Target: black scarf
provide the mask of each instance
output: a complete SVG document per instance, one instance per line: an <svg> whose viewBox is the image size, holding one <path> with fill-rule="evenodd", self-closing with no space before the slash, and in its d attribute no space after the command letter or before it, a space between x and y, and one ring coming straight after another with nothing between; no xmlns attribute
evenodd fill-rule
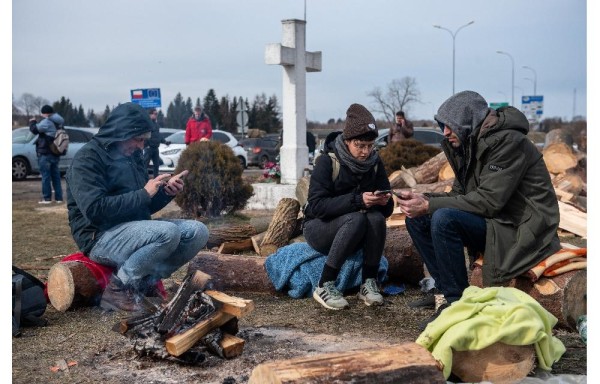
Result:
<svg viewBox="0 0 600 384"><path fill-rule="evenodd" d="M341 134L336 137L334 144L340 161L340 162L350 168L353 173L361 175L366 173L370 171L377 163L379 159L377 151L372 151L367 159L363 161L355 158L349 151L347 147Z"/></svg>

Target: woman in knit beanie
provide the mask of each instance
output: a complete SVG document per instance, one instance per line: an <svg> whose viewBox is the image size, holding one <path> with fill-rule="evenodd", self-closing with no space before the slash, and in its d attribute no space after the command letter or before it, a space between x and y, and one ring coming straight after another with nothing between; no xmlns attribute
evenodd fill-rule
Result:
<svg viewBox="0 0 600 384"><path fill-rule="evenodd" d="M391 197L389 181L382 162L374 149L374 141L378 135L375 119L365 107L359 104L353 104L348 108L344 132L334 132L327 137L324 150L329 155L322 155L317 158L311 177L307 202L305 209L304 236L309 246L328 256L318 284L313 294L313 298L326 308L336 310L347 307L348 303L335 282L345 261L357 252L362 252L363 261L362 270L362 283L357 297L367 305L380 305L384 303L377 282L386 235L386 218L391 215L394 207ZM389 191L382 193L375 193L378 191Z"/></svg>

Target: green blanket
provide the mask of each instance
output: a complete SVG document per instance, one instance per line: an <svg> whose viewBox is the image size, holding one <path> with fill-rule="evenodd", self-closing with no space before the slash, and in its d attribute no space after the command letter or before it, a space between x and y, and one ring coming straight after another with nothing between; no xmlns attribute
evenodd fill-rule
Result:
<svg viewBox="0 0 600 384"><path fill-rule="evenodd" d="M524 292L514 288L499 287L479 288L471 285L463 293L462 298L443 311L437 319L429 324L423 333L417 338L416 342L432 352L433 356L443 364L443 373L446 379L450 376L452 365L452 349L459 351L480 350L497 342L501 342L510 345L534 345L538 361L538 366L542 369L550 371L554 362L558 361L565 352L565 348L561 341L552 335L552 329L558 320L535 300Z"/></svg>

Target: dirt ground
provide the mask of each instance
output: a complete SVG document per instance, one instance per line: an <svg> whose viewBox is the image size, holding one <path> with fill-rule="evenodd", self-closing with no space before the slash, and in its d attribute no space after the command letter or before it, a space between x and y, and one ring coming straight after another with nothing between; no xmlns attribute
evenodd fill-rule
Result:
<svg viewBox="0 0 600 384"><path fill-rule="evenodd" d="M60 313L49 304L45 316L49 323L46 327L24 328L22 337L12 339L12 383L192 383L246 383L255 366L264 362L329 352L339 352L414 341L419 334L416 323L431 314L431 310L410 308L406 304L422 295L416 286L406 286L405 293L386 297L383 307L367 308L352 295L346 296L352 307L343 311L327 311L311 299L294 299L282 294L225 292L254 301L255 309L247 316L239 320L239 336L246 341L242 356L227 360L211 355L200 365L186 365L178 362L137 356L133 351L129 339L110 328L121 319L118 313L106 313L97 307L78 308ZM77 249L70 235L65 205L39 206L40 178L31 178L26 181L12 183L12 220L13 264L27 270L45 281L49 268L60 259L56 256L73 254ZM553 367L553 375L587 375L587 348L576 332L558 329L554 333L567 346L567 351ZM168 292L173 294L188 270L186 265L164 282ZM243 211L236 219L271 215L269 211ZM578 246L585 246L581 239L571 238Z"/></svg>

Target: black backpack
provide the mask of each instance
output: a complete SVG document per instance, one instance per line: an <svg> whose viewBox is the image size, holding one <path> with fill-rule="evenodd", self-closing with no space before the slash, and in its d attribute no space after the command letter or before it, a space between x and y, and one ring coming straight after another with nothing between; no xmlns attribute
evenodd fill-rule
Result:
<svg viewBox="0 0 600 384"><path fill-rule="evenodd" d="M13 337L21 336L21 326L42 326L47 324L46 320L42 318L47 306L47 300L44 291L45 285L37 278L13 265L12 286L13 300L12 298L13 318Z"/></svg>

